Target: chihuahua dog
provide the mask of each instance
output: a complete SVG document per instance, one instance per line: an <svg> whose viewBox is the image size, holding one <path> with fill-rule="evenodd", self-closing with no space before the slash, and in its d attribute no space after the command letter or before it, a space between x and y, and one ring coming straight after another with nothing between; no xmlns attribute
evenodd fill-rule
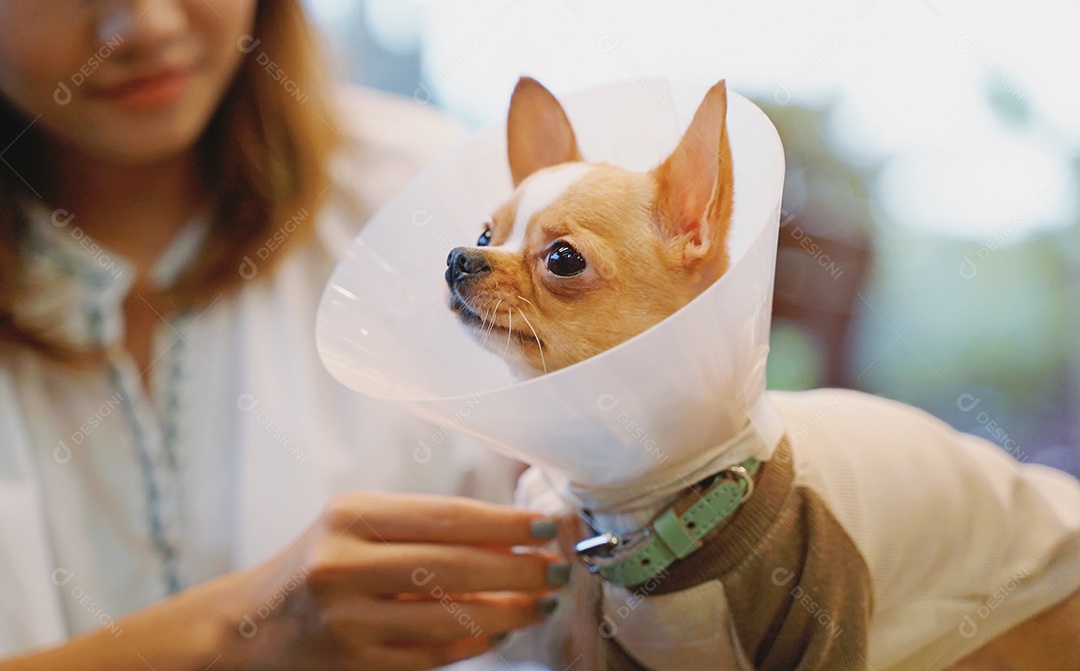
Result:
<svg viewBox="0 0 1080 671"><path fill-rule="evenodd" d="M515 91L508 121L509 158L516 193L489 218L475 246L452 250L445 275L451 291L451 306L488 347L529 368L547 373L595 355L646 329L671 315L727 270L727 229L732 210L732 168L724 121L727 94L723 82L710 91L677 150L653 172L641 175L612 165L583 163L566 114L552 95L533 79L523 79ZM495 332L505 334L507 343L490 335Z"/></svg>
<svg viewBox="0 0 1080 671"><path fill-rule="evenodd" d="M832 392L840 401L827 430L789 434L755 476L755 493L692 554L675 562L657 583L615 588L582 571L562 626L568 630L552 663L599 669L868 669L930 669L1080 669L1080 591L1080 530L1080 487L1065 476L1018 464L994 447L957 434L913 409L850 392ZM513 93L508 120L508 150L514 193L486 222L475 246L455 248L446 261L451 307L478 340L528 374L549 372L574 364L625 341L674 313L723 275L728 266L727 238L733 208L734 178L726 124L727 94L723 80L709 90L674 152L646 174L583 160L568 118L556 98L535 80L522 78ZM822 405L821 392L771 396L787 426L807 426ZM695 484L670 505L680 513L702 494ZM592 517L622 533L632 524L616 515ZM583 527L569 527L564 545L587 534ZM1018 594L998 610L1002 590ZM593 618L597 628L581 627L581 618Z"/></svg>

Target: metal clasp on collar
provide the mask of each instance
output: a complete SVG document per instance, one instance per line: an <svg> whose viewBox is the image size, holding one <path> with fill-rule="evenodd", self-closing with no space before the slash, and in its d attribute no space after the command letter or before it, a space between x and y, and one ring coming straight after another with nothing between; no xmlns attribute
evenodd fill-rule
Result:
<svg viewBox="0 0 1080 671"><path fill-rule="evenodd" d="M736 465L729 468L725 471L746 483L746 490L740 499L740 503L747 501L753 493L755 485L754 480L746 469L741 465Z"/></svg>
<svg viewBox="0 0 1080 671"><path fill-rule="evenodd" d="M575 546L575 551L577 555L593 574L600 569L590 560L592 556L602 553L610 552L621 545L621 539L618 535L611 533L606 533L577 542Z"/></svg>

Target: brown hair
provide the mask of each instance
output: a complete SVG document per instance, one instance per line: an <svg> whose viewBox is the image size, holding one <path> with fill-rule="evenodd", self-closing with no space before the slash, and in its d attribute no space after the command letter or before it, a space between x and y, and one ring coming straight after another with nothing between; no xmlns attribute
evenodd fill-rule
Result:
<svg viewBox="0 0 1080 671"><path fill-rule="evenodd" d="M282 245L267 256L266 243L276 229L290 222L289 244L305 237L331 183L328 161L340 141L324 63L300 0L261 0L257 9L254 28L251 49L199 141L198 150L202 176L216 207L207 241L193 265L174 287L154 299L166 310L203 306L244 280L239 268L245 257L261 251L260 272L266 271L288 245ZM19 299L23 270L21 251L29 228L15 197L24 176L31 182L48 179L41 159L45 138L0 96L0 146L10 147L5 157L12 169L0 170L0 343L25 345L57 358L70 358L72 351L46 334L19 324L14 320L15 302ZM302 83L303 91L287 91L259 62L259 54L266 54L294 81Z"/></svg>

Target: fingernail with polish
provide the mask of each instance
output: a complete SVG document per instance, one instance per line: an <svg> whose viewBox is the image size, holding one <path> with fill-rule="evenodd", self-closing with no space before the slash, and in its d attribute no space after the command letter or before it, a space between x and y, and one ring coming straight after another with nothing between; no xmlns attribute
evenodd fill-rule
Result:
<svg viewBox="0 0 1080 671"><path fill-rule="evenodd" d="M547 540L555 539L558 534L558 527L554 520L548 519L540 519L532 522L530 526L530 533L533 538Z"/></svg>
<svg viewBox="0 0 1080 671"><path fill-rule="evenodd" d="M561 563L559 564L550 564L547 568L547 582L549 586L556 587L560 587L568 584L571 574L571 565L568 563Z"/></svg>
<svg viewBox="0 0 1080 671"><path fill-rule="evenodd" d="M547 597L537 601L536 606L539 613L545 616L551 615L557 608L559 602L557 598L551 597Z"/></svg>

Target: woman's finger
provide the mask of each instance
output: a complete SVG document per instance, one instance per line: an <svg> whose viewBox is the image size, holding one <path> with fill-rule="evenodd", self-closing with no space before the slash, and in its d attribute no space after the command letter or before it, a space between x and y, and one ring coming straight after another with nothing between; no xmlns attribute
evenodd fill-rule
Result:
<svg viewBox="0 0 1080 671"><path fill-rule="evenodd" d="M485 653L495 646L490 636L473 639L462 639L446 644L424 645L419 644L374 646L365 648L358 658L362 661L356 669L366 671L420 671L450 664Z"/></svg>
<svg viewBox="0 0 1080 671"><path fill-rule="evenodd" d="M447 643L461 639L481 639L542 622L552 610L549 598L540 598L514 593L493 593L480 595L445 595L436 601L365 599L344 599L324 610L324 620L338 637L353 638L352 632L359 632L374 643L399 645Z"/></svg>
<svg viewBox="0 0 1080 671"><path fill-rule="evenodd" d="M569 577L569 566L557 555L545 552L510 552L466 546L419 543L375 543L339 537L321 550L310 566L307 581L317 595L324 593L332 597L344 590L383 596L404 593L432 595L437 599L441 594L458 593L515 591L520 592L542 592L565 585Z"/></svg>
<svg viewBox="0 0 1080 671"><path fill-rule="evenodd" d="M497 546L542 545L555 537L557 531L554 522L535 512L459 497L396 494L373 492L340 495L333 500L324 516L332 527L369 540L388 542L423 542Z"/></svg>

